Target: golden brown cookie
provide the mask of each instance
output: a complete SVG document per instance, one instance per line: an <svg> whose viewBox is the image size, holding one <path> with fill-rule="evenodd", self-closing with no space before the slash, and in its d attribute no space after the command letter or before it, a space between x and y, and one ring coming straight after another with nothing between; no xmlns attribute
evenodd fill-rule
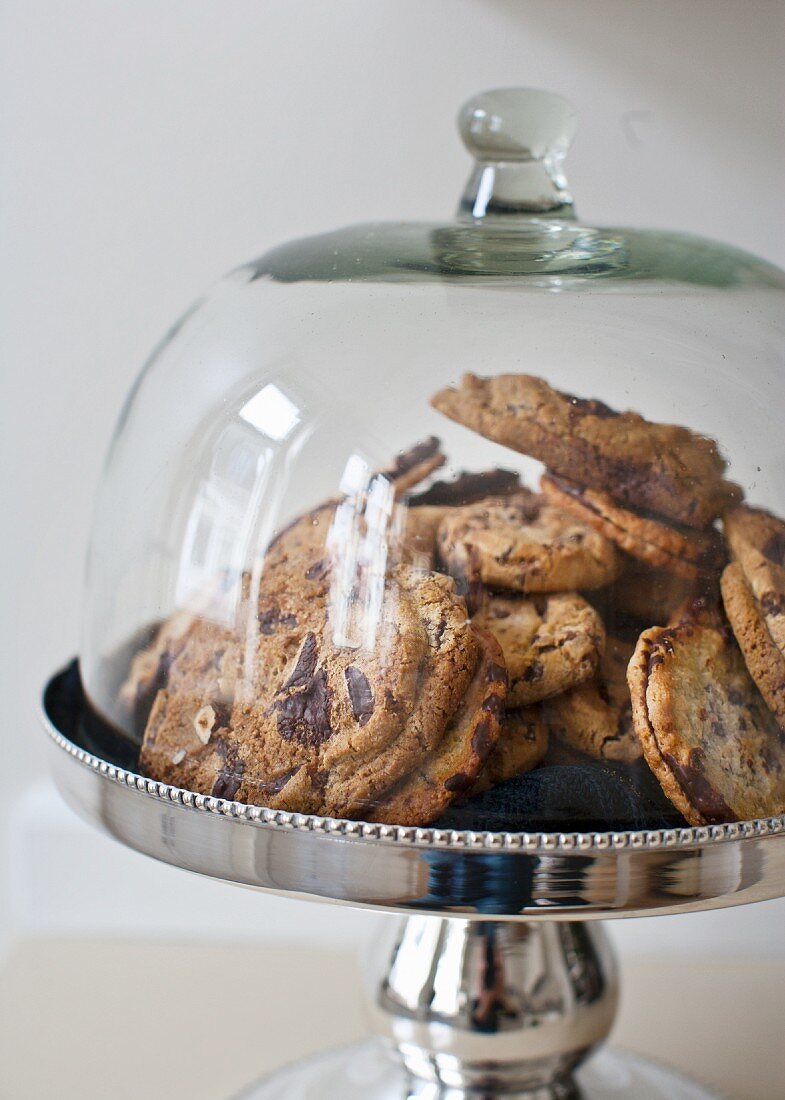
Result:
<svg viewBox="0 0 785 1100"><path fill-rule="evenodd" d="M492 635L477 630L481 653L472 681L444 735L434 749L424 755L410 774L406 776L393 788L372 803L367 820L406 825L426 825L437 819L454 799L469 791L498 742L505 708L507 678L500 647Z"/></svg>
<svg viewBox="0 0 785 1100"><path fill-rule="evenodd" d="M159 692L145 735L142 759L147 772L157 778L200 791L288 810L356 817L439 744L476 672L480 645L449 577L397 567L387 580L372 643L353 648L334 642L332 608L319 610L299 604L285 584L276 593L276 616L264 613L254 645L233 646L245 659L232 687L233 702L220 690L220 668L215 668L216 638L205 636L198 652L199 664L186 684L182 664L192 657L187 647L172 663L167 690ZM291 563L299 573L303 562L297 557Z"/></svg>
<svg viewBox="0 0 785 1100"><path fill-rule="evenodd" d="M785 731L785 658L770 633L760 605L747 581L741 565L737 562L731 562L722 573L721 588L724 607L735 636L744 657L747 668L766 702L781 726Z"/></svg>
<svg viewBox="0 0 785 1100"><path fill-rule="evenodd" d="M473 624L494 634L502 648L509 675L508 707L523 707L564 691L591 678L597 669L605 642L605 631L598 612L578 594L569 592L528 597L508 597L486 593L473 617Z"/></svg>
<svg viewBox="0 0 785 1100"><path fill-rule="evenodd" d="M278 809L303 810L336 816L357 816L439 743L473 676L478 657L478 639L468 623L465 606L449 577L398 567L387 582L376 633L369 645L351 649L334 641L332 609L321 634L308 633L296 655L271 691L234 707L231 722L249 781L240 795L253 801L252 777L269 783L302 767L294 785L285 784L268 803Z"/></svg>
<svg viewBox="0 0 785 1100"><path fill-rule="evenodd" d="M724 532L733 556L743 570L745 578L759 606L759 610L773 639L781 651L785 654L785 522L765 510L748 507L739 507L729 512L723 519Z"/></svg>
<svg viewBox="0 0 785 1100"><path fill-rule="evenodd" d="M533 769L542 761L548 749L548 733L539 705L506 711L502 721L499 739L469 792L470 796L478 794Z"/></svg>
<svg viewBox="0 0 785 1100"><path fill-rule="evenodd" d="M593 758L629 763L641 757L641 747L632 727L630 695L626 679L627 665L634 648L634 641L609 635L606 641L605 652L596 678L543 703L543 714L551 737L576 751Z"/></svg>
<svg viewBox="0 0 785 1100"><path fill-rule="evenodd" d="M785 810L785 750L781 731L752 680L731 633L718 616L705 615L689 617L673 628L651 627L641 635L628 671L635 730L642 743L645 758L667 797L693 826L779 814Z"/></svg>
<svg viewBox="0 0 785 1100"><path fill-rule="evenodd" d="M680 426L649 422L634 412L616 412L600 401L579 398L554 389L541 378L519 374L482 378L467 373L458 388L443 389L431 401L437 410L488 438L537 459L558 474L607 493L620 503L664 516L693 527L705 527L741 495L739 488L723 480L725 464L714 441Z"/></svg>
<svg viewBox="0 0 785 1100"><path fill-rule="evenodd" d="M544 474L541 480L541 491L553 504L573 514L614 542L625 552L652 567L669 572L688 580L694 580L711 565L718 552L719 538L711 534L688 529L679 530L655 519L642 516L617 504L607 493L580 486L570 480L551 474Z"/></svg>
<svg viewBox="0 0 785 1100"><path fill-rule="evenodd" d="M621 570L621 558L612 542L580 521L547 503L541 496L523 491L509 498L492 498L464 508L452 509L439 528L438 539L440 556L450 572L470 590L479 582L490 587L531 593L598 588L611 582Z"/></svg>
<svg viewBox="0 0 785 1100"><path fill-rule="evenodd" d="M236 634L204 619L193 619L185 634L178 637L178 649L172 652L166 675L166 687L157 691L146 725L139 760L141 770L156 779L189 789L210 793L225 792L220 796L231 798L236 787L225 767L232 765L234 750L227 739L231 708L241 659L241 651Z"/></svg>
<svg viewBox="0 0 785 1100"><path fill-rule="evenodd" d="M515 472L498 468L474 473L462 471L453 481L437 481L421 492L407 497L406 501L400 550L395 545L395 537L391 539L393 556L405 562L430 570L436 560L438 528L443 520L455 507L463 507L491 495L508 496L521 490L519 475Z"/></svg>
<svg viewBox="0 0 785 1100"><path fill-rule="evenodd" d="M118 692L119 712L123 725L133 733L143 732L157 692L166 685L171 662L185 643L187 634L194 622L194 615L181 610L166 620L153 632L151 640L134 654L127 675Z"/></svg>

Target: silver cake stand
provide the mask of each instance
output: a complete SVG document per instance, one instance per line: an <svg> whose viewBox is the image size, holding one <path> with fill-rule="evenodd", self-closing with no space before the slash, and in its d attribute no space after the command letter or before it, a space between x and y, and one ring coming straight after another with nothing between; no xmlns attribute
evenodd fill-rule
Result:
<svg viewBox="0 0 785 1100"><path fill-rule="evenodd" d="M714 1094L666 1069L621 1052L597 1049L611 1030L619 995L614 959L599 919L687 912L770 899L785 893L785 817L698 828L619 833L476 833L372 824L285 813L196 794L136 775L111 735L85 734L83 697L75 664L52 678L44 693L44 718L56 782L66 800L79 814L122 843L176 867L266 891L402 914L403 919L366 973L373 1040L308 1059L254 1085L241 1095L246 1100L611 1100L615 1098L704 1100Z"/></svg>

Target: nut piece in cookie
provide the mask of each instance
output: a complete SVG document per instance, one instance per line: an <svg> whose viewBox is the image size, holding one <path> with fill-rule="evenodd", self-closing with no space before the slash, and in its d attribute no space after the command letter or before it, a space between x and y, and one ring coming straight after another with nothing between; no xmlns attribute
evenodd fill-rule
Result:
<svg viewBox="0 0 785 1100"><path fill-rule="evenodd" d="M542 379L522 374L482 378L467 373L458 388L447 388L433 396L432 405L450 418L499 443L540 460L554 472L611 495L617 501L698 528L708 525L741 495L737 486L723 480L725 465L715 442L683 427L649 422L635 412L617 412L600 401L580 398L555 390Z"/></svg>
<svg viewBox="0 0 785 1100"><path fill-rule="evenodd" d="M481 651L471 683L442 739L434 749L423 757L406 777L373 804L367 820L406 825L426 825L437 819L447 806L459 796L467 794L498 742L504 717L507 682L507 676L500 647L492 636L482 631L476 631Z"/></svg>
<svg viewBox="0 0 785 1100"><path fill-rule="evenodd" d="M505 711L499 739L468 794L473 796L533 769L542 761L548 750L548 732L539 705Z"/></svg>
<svg viewBox="0 0 785 1100"><path fill-rule="evenodd" d="M785 748L780 730L752 680L733 637L719 616L708 614L687 618L673 628L652 627L641 635L628 670L635 730L642 744L645 758L667 797L693 826L778 814L785 810Z"/></svg>
<svg viewBox="0 0 785 1100"><path fill-rule="evenodd" d="M739 507L729 512L723 519L724 531L733 556L743 571L746 580L757 602L770 634L781 651L785 654L785 521L764 510L748 507Z"/></svg>
<svg viewBox="0 0 785 1100"><path fill-rule="evenodd" d="M724 607L749 672L781 727L785 732L785 657L772 637L760 603L756 599L739 562L731 562L724 571L721 580L721 588Z"/></svg>
<svg viewBox="0 0 785 1100"><path fill-rule="evenodd" d="M609 635L597 677L542 704L544 717L553 743L560 743L575 751L596 759L630 763L641 757L641 746L632 726L630 695L626 678L627 666L634 647L634 641Z"/></svg>
<svg viewBox="0 0 785 1100"><path fill-rule="evenodd" d="M548 503L542 497L524 490L509 498L492 498L464 508L453 509L441 524L438 534L439 553L450 573L461 581L474 603L476 595L472 588L481 583L489 587L524 592L554 592L602 587L614 580L621 570L622 560L613 543L587 525Z"/></svg>
<svg viewBox="0 0 785 1100"><path fill-rule="evenodd" d="M611 496L595 489L584 488L569 480L552 474L544 474L541 480L541 490L549 501L580 519L616 543L622 550L651 567L666 571L688 580L697 579L701 571L710 569L719 552L719 538L713 531L704 533L689 529L679 530L656 519L645 517L615 503Z"/></svg>
<svg viewBox="0 0 785 1100"><path fill-rule="evenodd" d="M527 597L508 597L486 593L472 621L474 625L491 632L501 645L509 675L508 707L527 706L576 686L592 677L597 669L605 644L605 631L599 613L576 592Z"/></svg>

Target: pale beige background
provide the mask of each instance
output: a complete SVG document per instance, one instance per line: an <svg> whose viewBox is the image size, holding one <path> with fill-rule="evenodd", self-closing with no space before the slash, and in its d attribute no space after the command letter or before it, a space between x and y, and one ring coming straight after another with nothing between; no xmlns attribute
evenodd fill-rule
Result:
<svg viewBox="0 0 785 1100"><path fill-rule="evenodd" d="M42 743L35 717L37 692L46 674L77 648L81 576L93 490L117 411L147 352L177 315L222 272L283 239L362 219L436 217L452 212L469 166L452 121L461 101L482 87L525 83L562 91L578 105L582 123L567 167L579 210L586 219L668 226L720 237L785 264L782 193L785 164L782 106L785 89L785 5L775 0L409 0L5 0L0 9L0 213L2 221L2 429L0 433L3 660L0 664L4 788L0 929L7 941L23 933L200 937L349 944L373 926L362 916L252 895L166 871L93 835L62 808L41 773ZM775 903L742 912L620 925L617 937L626 954L722 951L785 956L782 905Z"/></svg>

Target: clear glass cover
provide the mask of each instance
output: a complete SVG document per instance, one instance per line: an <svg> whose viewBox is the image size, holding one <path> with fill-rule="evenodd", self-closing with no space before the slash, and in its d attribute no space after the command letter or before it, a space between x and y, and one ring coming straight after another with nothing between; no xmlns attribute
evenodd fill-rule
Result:
<svg viewBox="0 0 785 1100"><path fill-rule="evenodd" d="M461 132L477 160L453 223L361 226L286 245L228 275L171 330L145 367L120 417L101 488L90 552L81 668L96 718L140 746L140 769L156 778L202 792L294 811L423 825L509 829L654 827L762 816L785 811L785 521L783 325L785 274L744 252L682 235L580 226L560 166L574 123L571 109L549 93L510 90L477 96L460 113Z"/></svg>

